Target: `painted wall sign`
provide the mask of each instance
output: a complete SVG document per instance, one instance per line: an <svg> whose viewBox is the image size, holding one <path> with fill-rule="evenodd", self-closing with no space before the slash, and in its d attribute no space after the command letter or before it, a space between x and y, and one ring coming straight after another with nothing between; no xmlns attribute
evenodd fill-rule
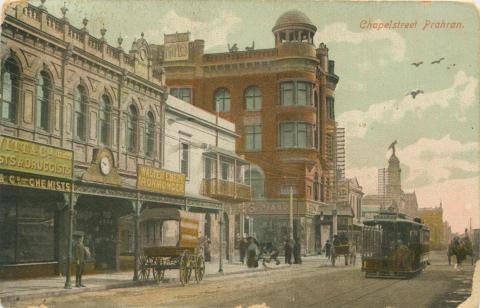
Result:
<svg viewBox="0 0 480 308"><path fill-rule="evenodd" d="M151 167L143 165L138 165L137 172L137 188L143 190L175 195L185 195L185 175L183 174L165 170L158 169Z"/></svg>
<svg viewBox="0 0 480 308"><path fill-rule="evenodd" d="M73 176L72 163L73 156L71 151L61 149L45 145L4 136L0 136L0 169L47 176L66 179L72 179Z"/></svg>
<svg viewBox="0 0 480 308"><path fill-rule="evenodd" d="M71 182L67 181L51 179L44 178L36 176L28 176L18 175L6 173L0 173L0 185L6 185L48 190L60 192L70 192L72 188Z"/></svg>

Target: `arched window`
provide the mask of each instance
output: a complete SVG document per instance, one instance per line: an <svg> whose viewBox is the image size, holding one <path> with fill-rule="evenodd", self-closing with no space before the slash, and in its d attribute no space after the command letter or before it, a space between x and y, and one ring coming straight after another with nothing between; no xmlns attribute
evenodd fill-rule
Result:
<svg viewBox="0 0 480 308"><path fill-rule="evenodd" d="M258 87L254 86L250 86L245 92L245 106L246 110L251 111L256 111L261 109L262 105L262 98L261 93Z"/></svg>
<svg viewBox="0 0 480 308"><path fill-rule="evenodd" d="M50 106L52 87L51 79L49 74L45 71L41 71L37 79L37 89L36 93L37 97L36 114L37 121L36 122L38 127L46 131L49 130Z"/></svg>
<svg viewBox="0 0 480 308"><path fill-rule="evenodd" d="M127 121L127 129L126 134L127 132L126 141L127 151L132 152L136 152L137 150L138 142L138 111L134 104L131 104L128 110Z"/></svg>
<svg viewBox="0 0 480 308"><path fill-rule="evenodd" d="M246 170L245 175L245 182L251 186L252 193L252 197L253 199L257 199L264 198L264 177L262 172L255 167L251 167L251 170Z"/></svg>
<svg viewBox="0 0 480 308"><path fill-rule="evenodd" d="M145 154L150 157L153 157L155 153L155 120L152 112L150 110L147 114L145 130Z"/></svg>
<svg viewBox="0 0 480 308"><path fill-rule="evenodd" d="M18 64L16 60L10 57L5 61L1 71L2 79L2 98L1 115L2 119L12 122L16 122L16 112L19 99L20 75L20 69Z"/></svg>
<svg viewBox="0 0 480 308"><path fill-rule="evenodd" d="M215 110L218 112L229 112L230 110L230 102L231 100L230 93L227 89L223 88L216 90L214 97L215 97Z"/></svg>
<svg viewBox="0 0 480 308"><path fill-rule="evenodd" d="M100 144L105 145L110 145L111 118L111 114L112 108L111 102L109 96L104 94L101 98L99 113L99 140Z"/></svg>
<svg viewBox="0 0 480 308"><path fill-rule="evenodd" d="M84 87L80 85L75 89L74 94L74 137L78 140L85 141L86 137L86 119L87 103L87 99L86 92Z"/></svg>

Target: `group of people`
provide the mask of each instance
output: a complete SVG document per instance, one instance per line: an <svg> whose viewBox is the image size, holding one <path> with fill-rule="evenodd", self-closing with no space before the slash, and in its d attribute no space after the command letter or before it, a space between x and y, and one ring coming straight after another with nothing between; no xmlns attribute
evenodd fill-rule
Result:
<svg viewBox="0 0 480 308"><path fill-rule="evenodd" d="M260 245L258 241L253 237L249 237L241 239L239 244L240 260L242 264L246 263L249 268L258 267L258 261L261 260L264 266L268 263L274 261L276 265L280 264L278 257L280 253L276 246L271 242L265 243L264 245ZM292 264L292 256L293 258L293 263L297 264L301 264L301 245L300 240L294 241L289 239L285 243L284 249L285 253L285 264Z"/></svg>

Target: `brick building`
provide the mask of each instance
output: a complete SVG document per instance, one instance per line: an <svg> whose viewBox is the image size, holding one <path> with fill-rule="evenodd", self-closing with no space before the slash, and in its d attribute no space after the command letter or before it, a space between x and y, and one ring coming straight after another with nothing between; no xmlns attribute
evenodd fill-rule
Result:
<svg viewBox="0 0 480 308"><path fill-rule="evenodd" d="M316 47L313 39L317 28L304 13L294 10L280 16L273 27L272 48L255 50L253 46L241 52L235 44L225 53L204 53L204 40L191 40L188 32L165 35L164 45L150 45L153 55L153 65L164 67L171 94L206 110L218 113L220 117L233 121L240 137L237 141L237 152L253 163L251 171L247 176L251 182L255 200L229 209L237 214L237 225L243 225L244 216L254 217L253 227L237 228L237 235L243 229L252 231L260 241L272 241L281 244L287 235L288 209L288 196L291 188L294 195L294 236L302 239L305 253L313 252L320 242L321 230L317 219L321 213L327 216L332 214L332 206L327 205L334 200L335 140L336 128L334 106L334 92L339 79L334 70L334 61L329 59L327 47L323 43Z"/></svg>

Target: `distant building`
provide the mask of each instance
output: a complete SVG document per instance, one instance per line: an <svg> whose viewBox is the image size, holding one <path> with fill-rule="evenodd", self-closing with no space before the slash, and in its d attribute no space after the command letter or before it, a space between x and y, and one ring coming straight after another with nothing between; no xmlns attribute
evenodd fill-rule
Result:
<svg viewBox="0 0 480 308"><path fill-rule="evenodd" d="M418 202L415 192L409 193L405 193L402 188L401 181L401 174L400 161L395 152L395 142L390 146L392 149L392 153L388 161L388 168L383 168L378 170L378 189L377 194L372 194L364 196L362 200L362 218L372 218L378 213L380 209L390 209L390 210L405 214L412 218L416 217L418 214Z"/></svg>
<svg viewBox="0 0 480 308"><path fill-rule="evenodd" d="M443 211L442 204L439 205L441 206L432 208L420 208L418 211L419 216L422 220L424 224L428 226L430 230L430 241L431 249L438 250L445 248L445 239L444 235L445 227L443 219Z"/></svg>

